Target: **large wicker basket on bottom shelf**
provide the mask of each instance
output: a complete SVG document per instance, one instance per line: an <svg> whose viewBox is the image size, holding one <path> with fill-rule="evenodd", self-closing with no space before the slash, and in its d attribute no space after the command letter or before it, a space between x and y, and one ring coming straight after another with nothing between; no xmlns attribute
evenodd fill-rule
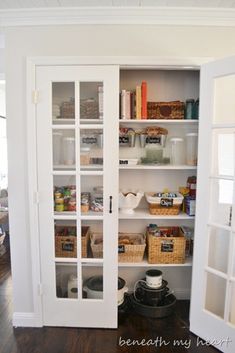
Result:
<svg viewBox="0 0 235 353"><path fill-rule="evenodd" d="M119 233L118 257L118 262L142 262L146 245L145 237L143 234L135 233ZM103 238L102 233L92 233L90 237L91 239L91 245L92 253L94 258L103 258Z"/></svg>
<svg viewBox="0 0 235 353"><path fill-rule="evenodd" d="M154 236L147 231L147 235L148 257L148 262L152 264L158 264L156 263L167 264L181 264L185 262L185 253L186 239L182 231L180 227L178 236L162 237Z"/></svg>

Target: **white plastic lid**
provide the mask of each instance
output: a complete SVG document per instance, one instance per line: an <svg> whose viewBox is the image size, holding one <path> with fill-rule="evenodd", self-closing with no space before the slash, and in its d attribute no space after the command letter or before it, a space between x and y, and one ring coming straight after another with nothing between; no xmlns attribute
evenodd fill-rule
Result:
<svg viewBox="0 0 235 353"><path fill-rule="evenodd" d="M187 133L186 136L198 136L198 133Z"/></svg>
<svg viewBox="0 0 235 353"><path fill-rule="evenodd" d="M90 148L88 147L83 147L85 148L81 148L81 152L89 152L90 150Z"/></svg>
<svg viewBox="0 0 235 353"><path fill-rule="evenodd" d="M175 137L177 138L171 138L170 141L175 142L183 142L184 141L183 138Z"/></svg>

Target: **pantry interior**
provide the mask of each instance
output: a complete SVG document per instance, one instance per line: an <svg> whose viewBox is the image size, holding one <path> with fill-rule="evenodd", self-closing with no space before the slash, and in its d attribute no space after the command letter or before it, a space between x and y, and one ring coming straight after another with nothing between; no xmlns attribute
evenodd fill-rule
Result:
<svg viewBox="0 0 235 353"><path fill-rule="evenodd" d="M50 233L55 253L55 277L57 298L77 299L79 295L78 275L82 277L82 299L104 299L102 294L97 297L85 286L95 276L103 276L103 248L102 239L105 218L114 200L110 199L107 208L103 202L105 187L103 162L106 150L113 147L106 145L104 135L110 132L103 127L110 118L106 113L102 98L106 96L105 83L89 80L91 82L52 82L51 93L52 134L53 160L53 190L50 194L50 207L54 203L54 227ZM115 135L116 144L119 140L119 156L114 155L114 166L118 168L119 180L118 190L123 194L140 192L145 193L154 193L165 192L166 198L172 193L178 192L180 187L185 189L190 176L197 177L197 162L187 163L186 152L186 141L197 137L199 117L186 116L185 107L184 112L180 120L170 116L148 119L137 119L132 116L127 119L120 116L111 116L117 120ZM188 214L180 209L179 214L151 214L145 196L143 196L137 208L133 212L118 211L118 232L125 242L119 241L118 276L125 280L125 291L132 292L137 281L144 278L147 269L161 269L164 278L177 299L189 299L191 285L194 211ZM180 101L185 106L187 99L197 101L199 97L199 87L200 71L198 67L183 68L179 67L144 67L126 67L120 69L119 84L115 91L134 91L143 82L147 82L147 102L169 102ZM183 227L190 230L190 237L182 245L180 259L168 259L165 255L175 251L171 244L161 260L156 257L150 262L146 232L147 228L150 224L159 227ZM164 163L158 161L152 162L146 161L146 152L151 143L141 144L141 134L149 129L164 129L166 140L161 148L163 155ZM131 254L125 254L126 241L136 236L141 238L141 242ZM135 134L135 143L130 145L130 136L128 132L127 141L120 139L120 131L128 131ZM173 161L172 155L175 151L175 141L179 142L178 161ZM81 212L80 220L76 215L76 206ZM152 144L158 147L162 144L157 140ZM76 125L79 129L80 145L78 141ZM123 299L118 303L120 308L123 304ZM80 232L81 246L77 237ZM115 241L109 245L115 248ZM80 270L77 261L82 263ZM78 170L75 164L81 164Z"/></svg>

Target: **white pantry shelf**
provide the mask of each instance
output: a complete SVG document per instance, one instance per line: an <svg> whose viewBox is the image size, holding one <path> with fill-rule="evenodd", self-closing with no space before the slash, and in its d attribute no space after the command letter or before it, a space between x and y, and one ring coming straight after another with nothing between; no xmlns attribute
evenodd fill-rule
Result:
<svg viewBox="0 0 235 353"><path fill-rule="evenodd" d="M197 168L197 166L182 165L129 165L121 164L123 165L119 165L119 169L122 170L196 170Z"/></svg>
<svg viewBox="0 0 235 353"><path fill-rule="evenodd" d="M138 209L132 214L127 214L120 212L119 213L119 219L152 219L175 220L194 220L195 217L193 216L188 216L186 213L180 212L179 215L165 215L167 216L159 215L152 215L150 214L148 209Z"/></svg>

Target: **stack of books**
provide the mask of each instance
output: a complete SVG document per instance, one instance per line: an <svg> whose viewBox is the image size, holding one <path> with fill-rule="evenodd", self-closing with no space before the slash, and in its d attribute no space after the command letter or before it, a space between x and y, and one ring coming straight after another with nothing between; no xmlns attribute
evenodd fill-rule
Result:
<svg viewBox="0 0 235 353"><path fill-rule="evenodd" d="M147 85L146 81L142 81L141 85L137 85L135 90L131 91L126 90L122 90L120 94L120 119L147 119Z"/></svg>

